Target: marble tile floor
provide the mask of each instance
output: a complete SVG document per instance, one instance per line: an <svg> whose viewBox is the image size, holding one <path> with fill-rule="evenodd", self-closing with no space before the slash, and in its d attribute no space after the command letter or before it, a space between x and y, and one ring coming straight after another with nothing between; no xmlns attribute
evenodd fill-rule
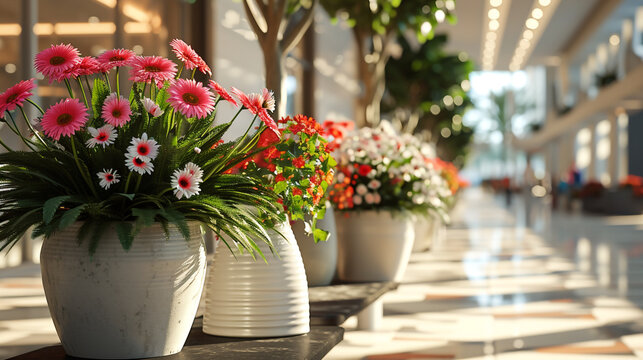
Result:
<svg viewBox="0 0 643 360"><path fill-rule="evenodd" d="M549 204L541 200L515 198L510 208L505 207L504 200L474 189L464 194L453 214L453 223L444 242L429 252L413 254L403 282L396 292L387 293L384 299L385 316L380 330L373 332L356 330L356 319L348 319L344 340L328 354L327 359L401 360L406 359L535 360L621 360L643 358L643 301L643 217L591 217L584 215L549 212Z"/></svg>
<svg viewBox="0 0 643 360"><path fill-rule="evenodd" d="M584 215L549 212L547 204L540 201L515 199L512 207L506 208L503 200L474 189L465 193L453 213L453 223L447 232L447 239L429 252L414 254L402 285L395 291L385 295L385 316L381 329L371 332L355 330L356 320L352 318L345 323L345 339L327 355L327 359L401 360L405 359L538 360L625 360L643 357L643 290L643 217L589 217ZM53 325L48 314L37 265L25 265L0 271L0 359L58 342Z"/></svg>

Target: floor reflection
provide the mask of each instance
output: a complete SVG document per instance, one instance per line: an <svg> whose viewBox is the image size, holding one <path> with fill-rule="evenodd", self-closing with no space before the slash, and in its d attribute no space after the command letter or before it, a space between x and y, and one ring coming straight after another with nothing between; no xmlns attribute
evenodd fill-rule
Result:
<svg viewBox="0 0 643 360"><path fill-rule="evenodd" d="M636 244L643 238L643 217L592 217L578 214L552 213L547 198L514 198L511 208L505 208L504 199L473 189L465 193L453 215L454 223L448 230L446 241L430 252L414 254L403 285L395 292L385 296L385 320L383 328L375 333L354 330L354 321L348 321L345 340L329 354L328 359L517 359L559 359L564 360L635 359L643 355L643 313L638 306L643 304L643 258L643 245Z"/></svg>

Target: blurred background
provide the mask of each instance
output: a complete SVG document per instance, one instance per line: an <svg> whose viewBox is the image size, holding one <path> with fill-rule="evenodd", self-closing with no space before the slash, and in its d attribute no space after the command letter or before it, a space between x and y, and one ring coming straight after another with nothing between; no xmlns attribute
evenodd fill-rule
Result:
<svg viewBox="0 0 643 360"><path fill-rule="evenodd" d="M435 0L421 10L435 21L418 22L417 29L396 33L383 74L381 99L375 99L382 118L391 120L399 130L413 133L434 144L440 157L455 164L472 187L520 218L520 224L537 230L583 269L603 279L601 285L642 304L643 292L636 293L636 281L627 282L643 271L640 247L643 206L643 142L637 140L643 136L643 2L635 0ZM52 44L73 43L83 55L97 56L109 48L129 48L142 55L170 56L168 43L177 37L186 41L208 62L218 83L252 92L265 86L263 55L240 0L21 0L0 2L0 89L5 89L22 79L39 78L37 95L47 107L66 95L64 84L46 82L31 66L36 53ZM304 113L322 120L346 120L369 124L368 112L364 117L365 80L374 75L360 71L360 63L371 64L378 62L356 45L353 14L329 11L336 2L323 0L315 10L313 23L297 46L285 57L287 114ZM0 268L10 269L38 259L39 246L27 242L0 257Z"/></svg>

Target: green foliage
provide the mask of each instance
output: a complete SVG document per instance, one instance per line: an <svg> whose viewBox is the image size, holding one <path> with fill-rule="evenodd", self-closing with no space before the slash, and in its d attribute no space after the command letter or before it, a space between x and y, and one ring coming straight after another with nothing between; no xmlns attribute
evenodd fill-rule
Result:
<svg viewBox="0 0 643 360"><path fill-rule="evenodd" d="M459 157L461 162L466 155L468 146L472 138L472 130L461 124L461 117L471 105L471 100L462 88L462 81L467 80L474 67L473 63L461 54L449 54L444 51L447 41L446 35L436 35L432 40L414 47L402 35L397 39L403 51L400 56L389 60L386 67L386 93L381 106L382 112L403 117L406 122L411 116L417 116L418 122L415 132L427 131L431 134L430 138L436 143L439 154L444 160L453 161ZM459 105L454 103L445 104L444 99L447 95L452 99L459 98ZM448 128L450 135L446 138L440 134L443 128ZM431 112L431 106L438 106L440 110L437 114Z"/></svg>
<svg viewBox="0 0 643 360"><path fill-rule="evenodd" d="M33 236L50 236L56 231L77 222L82 223L78 241L87 245L90 255L100 246L100 238L107 226L115 226L122 248L129 249L141 229L159 222L167 235L170 227L176 227L186 240L190 237L188 222L197 221L232 242L227 246L243 248L251 252L259 250L254 241L271 242L264 228L286 219L283 209L277 202L278 195L257 179L240 174L232 174L231 170L254 155L253 149L266 127L262 127L253 136L239 138L220 144L232 122L214 126L216 110L203 119L189 118L176 111L168 101L168 81L160 89L136 82L128 93L132 115L127 123L115 129L117 137L111 145L90 147L85 144L92 137L87 128L106 125L101 113L105 99L113 90L101 78L91 79L82 79L84 84L93 84L89 98L91 111L85 126L70 136L63 136L56 142L40 131L24 135L24 142L30 145L34 151L10 151L0 154L0 250L12 247L31 227ZM133 138L141 138L144 132L159 145L158 154L152 161L154 172L141 175L127 168L125 155ZM178 188L171 183L175 171L185 169L188 163L194 163L201 171L200 190L189 197L177 195ZM146 111L142 101L145 97L153 99L163 112L161 116L154 117ZM121 178L104 188L97 173L110 169Z"/></svg>
<svg viewBox="0 0 643 360"><path fill-rule="evenodd" d="M423 32L421 26L428 22L433 30L438 23L435 15L438 10L443 11L447 20L451 22L456 21L453 13L445 7L438 7L436 0L378 0L374 1L356 0L321 0L322 5L333 18L339 17L347 21L349 25L354 27L359 31L375 34L385 34L390 32L402 34L408 30L416 34L420 43L433 38L433 31ZM377 4L376 7L370 4Z"/></svg>

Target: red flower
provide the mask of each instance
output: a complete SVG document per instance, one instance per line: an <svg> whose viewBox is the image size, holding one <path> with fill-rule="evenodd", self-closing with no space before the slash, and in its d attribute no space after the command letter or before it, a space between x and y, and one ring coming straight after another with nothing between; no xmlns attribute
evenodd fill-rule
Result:
<svg viewBox="0 0 643 360"><path fill-rule="evenodd" d="M279 135L271 131L263 131L260 135L257 145L257 147L261 148L269 146L278 143L280 139Z"/></svg>
<svg viewBox="0 0 643 360"><path fill-rule="evenodd" d="M275 105L275 101L272 92L264 88L261 94L254 94L247 95L238 89L232 87L231 92L238 97L244 107L250 111L253 114L258 116L264 124L274 132L279 135L279 131L276 122L272 119L268 113L268 110L274 111Z"/></svg>
<svg viewBox="0 0 643 360"><path fill-rule="evenodd" d="M305 165L305 161L301 156L299 157L294 159L293 161L293 165L298 168L303 168Z"/></svg>
<svg viewBox="0 0 643 360"><path fill-rule="evenodd" d="M237 103L228 92L228 91L213 80L210 80L209 85L209 87L215 91L219 96L221 98L227 101L236 106L237 106Z"/></svg>
<svg viewBox="0 0 643 360"><path fill-rule="evenodd" d="M293 195L296 196L301 196L302 194L302 190L298 188L294 188L293 191Z"/></svg>
<svg viewBox="0 0 643 360"><path fill-rule="evenodd" d="M275 178L275 182L287 181L286 180L286 179L283 175L283 173L279 173Z"/></svg>
<svg viewBox="0 0 643 360"><path fill-rule="evenodd" d="M367 176L370 172L372 169L372 167L368 165L364 164L360 165L359 164L358 173L361 176Z"/></svg>

